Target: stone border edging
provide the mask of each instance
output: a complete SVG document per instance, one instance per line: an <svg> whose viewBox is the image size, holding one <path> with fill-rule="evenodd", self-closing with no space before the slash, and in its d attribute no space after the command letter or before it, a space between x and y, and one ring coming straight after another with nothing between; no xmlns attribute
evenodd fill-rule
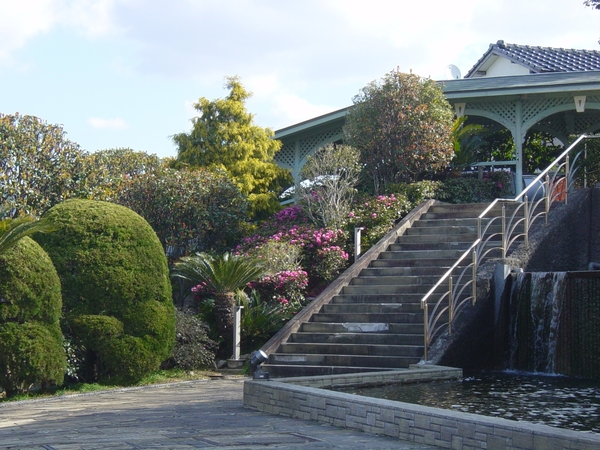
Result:
<svg viewBox="0 0 600 450"><path fill-rule="evenodd" d="M303 377L273 380L249 380L244 382L244 406L267 413L320 422L339 427L359 430L373 434L389 436L417 443L455 449L484 448L488 449L541 450L551 449L596 450L600 448L600 435L557 428L544 425L483 416L419 405L372 398L311 387L310 384L335 383L335 379L343 380L358 376L364 382L370 376L397 376L384 371L372 374L352 374L317 377ZM440 366L430 366L418 372L429 372ZM415 369L408 369L404 375L408 375ZM392 371L398 375L402 372ZM415 368L423 367L417 364Z"/></svg>

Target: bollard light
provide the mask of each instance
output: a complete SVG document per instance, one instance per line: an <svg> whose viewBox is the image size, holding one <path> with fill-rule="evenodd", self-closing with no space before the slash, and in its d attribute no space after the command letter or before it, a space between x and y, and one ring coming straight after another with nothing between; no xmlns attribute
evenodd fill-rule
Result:
<svg viewBox="0 0 600 450"><path fill-rule="evenodd" d="M268 360L268 357L265 352L259 349L259 350L255 351L251 358L250 363L251 370L253 374L253 379L269 379L269 373L261 370L260 365L264 362Z"/></svg>

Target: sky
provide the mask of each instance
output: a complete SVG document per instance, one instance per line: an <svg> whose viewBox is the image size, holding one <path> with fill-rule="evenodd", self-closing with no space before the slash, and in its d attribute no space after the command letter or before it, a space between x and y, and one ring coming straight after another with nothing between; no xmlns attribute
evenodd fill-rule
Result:
<svg viewBox="0 0 600 450"><path fill-rule="evenodd" d="M427 1L375 0L0 0L0 114L32 114L51 124L61 124L69 139L88 152L114 148L129 148L165 157L178 155L170 136L191 130L191 119L197 115L193 105L201 96L211 100L226 97L225 77L239 76L243 85L254 94L245 104L257 125L276 130L350 105L360 89L394 69L438 80L449 79L447 66L454 64L464 76L491 45L501 39L510 44L600 50L600 11L585 7L582 0L431 0Z"/></svg>

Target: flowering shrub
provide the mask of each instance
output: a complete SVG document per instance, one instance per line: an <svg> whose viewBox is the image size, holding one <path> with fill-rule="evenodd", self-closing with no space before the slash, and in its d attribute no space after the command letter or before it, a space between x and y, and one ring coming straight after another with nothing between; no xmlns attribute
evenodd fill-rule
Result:
<svg viewBox="0 0 600 450"><path fill-rule="evenodd" d="M301 263L302 253L302 247L283 240L267 240L262 244L248 249L244 254L260 262L266 273L271 274L289 270L293 270L299 267Z"/></svg>
<svg viewBox="0 0 600 450"><path fill-rule="evenodd" d="M267 275L257 282L251 283L250 287L255 290L258 291L263 301L272 302L283 305L290 305L290 307L300 307L304 305L305 299L304 294L308 285L308 274L303 270L287 270L271 275Z"/></svg>
<svg viewBox="0 0 600 450"><path fill-rule="evenodd" d="M236 253L249 255L264 254L269 258L273 257L279 258L272 253L267 253L265 249L274 248L278 245L284 243L289 246L294 246L300 250L300 265L308 273L309 289L319 286L334 279L348 264L348 253L344 249L347 239L347 234L342 230L337 230L326 228L316 228L308 222L301 209L294 206L283 210L273 216L271 220L261 225L255 235L245 238L236 249Z"/></svg>
<svg viewBox="0 0 600 450"><path fill-rule="evenodd" d="M392 229L396 222L398 221L412 209L413 205L404 195L400 194L397 195L392 194L388 195L381 195L377 197L365 197L356 201L353 210L349 213L348 227L349 231L353 231L355 227L363 227L361 245L363 252L372 246L388 232Z"/></svg>

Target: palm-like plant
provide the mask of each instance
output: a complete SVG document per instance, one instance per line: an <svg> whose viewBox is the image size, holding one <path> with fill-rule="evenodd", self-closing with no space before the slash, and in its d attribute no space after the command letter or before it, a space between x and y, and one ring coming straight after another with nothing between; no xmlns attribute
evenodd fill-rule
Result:
<svg viewBox="0 0 600 450"><path fill-rule="evenodd" d="M261 265L251 258L225 253L214 257L205 253L199 253L194 256L182 257L174 266L171 276L182 278L197 284L205 283L207 289L214 294L215 302L214 306L218 332L225 340L228 345L233 340L233 321L235 302L235 291L246 286L249 282L257 280L265 273Z"/></svg>
<svg viewBox="0 0 600 450"><path fill-rule="evenodd" d="M3 253L17 243L22 237L29 236L37 232L49 232L54 230L54 226L47 220L43 218L38 220L31 216L23 216L15 218L6 218L0 219L0 253ZM2 210L0 210L0 215L2 215Z"/></svg>

